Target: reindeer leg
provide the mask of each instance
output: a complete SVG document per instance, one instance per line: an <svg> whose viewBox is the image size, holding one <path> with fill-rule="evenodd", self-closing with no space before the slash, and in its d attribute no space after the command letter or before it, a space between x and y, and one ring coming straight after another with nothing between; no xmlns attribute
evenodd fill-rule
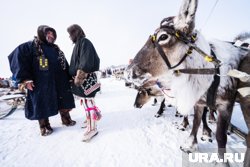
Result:
<svg viewBox="0 0 250 167"><path fill-rule="evenodd" d="M188 125L189 125L188 116L184 116L183 121L177 128L178 129L182 131L185 131Z"/></svg>
<svg viewBox="0 0 250 167"><path fill-rule="evenodd" d="M160 107L156 115L155 116L156 118L160 117L165 109L165 97L161 103Z"/></svg>
<svg viewBox="0 0 250 167"><path fill-rule="evenodd" d="M218 151L219 157L220 159L224 159L223 156L224 158L224 153L226 153L227 134L227 130L229 125L229 120L228 122L227 118L223 117L221 113L219 111L218 113L217 125L216 134L216 138L218 147Z"/></svg>
<svg viewBox="0 0 250 167"><path fill-rule="evenodd" d="M197 145L198 143L197 139L197 135L198 129L200 125L203 112L203 106L197 105L195 105L194 109L194 113L193 126L190 136L188 137L186 141L186 142L179 148L183 151L188 153L193 152L198 149Z"/></svg>
<svg viewBox="0 0 250 167"><path fill-rule="evenodd" d="M249 167L250 165L250 111L249 113L250 109L250 96L248 96L244 97L240 96L240 101L241 109L243 113L244 118L246 122L246 124L248 128L248 133L246 139L247 149L245 155L244 163L244 167Z"/></svg>
<svg viewBox="0 0 250 167"><path fill-rule="evenodd" d="M225 105L219 105L218 110L217 108L218 114L217 122L216 137L218 148L218 154L220 159L224 159L224 153L226 153L227 136L227 132L231 118L233 107L233 103ZM224 163L222 164L225 165L229 166L228 162Z"/></svg>
<svg viewBox="0 0 250 167"><path fill-rule="evenodd" d="M203 136L202 135L201 140L206 141L212 142L212 131L208 126L206 119L207 114L208 110L209 112L208 107L204 107L203 113L202 115L203 129L203 134L202 132Z"/></svg>
<svg viewBox="0 0 250 167"><path fill-rule="evenodd" d="M157 104L157 98L154 98L154 102L153 102L152 106L156 106Z"/></svg>

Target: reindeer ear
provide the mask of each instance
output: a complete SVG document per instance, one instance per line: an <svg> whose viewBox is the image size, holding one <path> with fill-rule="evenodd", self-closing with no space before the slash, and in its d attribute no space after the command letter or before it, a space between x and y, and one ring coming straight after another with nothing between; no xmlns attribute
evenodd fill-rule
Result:
<svg viewBox="0 0 250 167"><path fill-rule="evenodd" d="M178 16L174 18L174 25L175 29L179 30L187 34L191 33L193 30L195 26L195 15L198 3L198 0L183 0L182 3L182 5L179 12Z"/></svg>

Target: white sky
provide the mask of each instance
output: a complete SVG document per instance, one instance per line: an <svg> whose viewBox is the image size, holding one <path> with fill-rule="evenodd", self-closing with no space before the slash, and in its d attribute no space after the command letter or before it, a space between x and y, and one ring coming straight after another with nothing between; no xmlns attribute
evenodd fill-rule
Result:
<svg viewBox="0 0 250 167"><path fill-rule="evenodd" d="M81 25L87 36L93 43L101 60L101 68L113 65L127 64L130 58L133 58L146 41L149 35L153 33L163 18L177 14L182 0L90 0L45 0L41 1L33 0L12 0L4 1L2 0L0 8L1 23L0 40L0 77L7 77L11 76L7 57L13 50L17 46L22 43L33 39L38 26L44 24L48 25L56 29L58 37L56 43L64 52L69 62L73 47L66 30L68 26L75 23ZM211 16L207 22L206 21L216 1L217 0L200 0L196 17L196 29L202 28L202 32L206 38L217 38L223 40L231 40L239 33L245 31L250 30L250 24L249 20L250 16L250 0L220 0Z"/></svg>

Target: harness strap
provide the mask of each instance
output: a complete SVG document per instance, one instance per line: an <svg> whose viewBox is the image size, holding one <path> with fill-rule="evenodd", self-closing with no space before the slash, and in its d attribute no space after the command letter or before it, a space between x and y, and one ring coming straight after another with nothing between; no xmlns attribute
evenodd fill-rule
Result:
<svg viewBox="0 0 250 167"><path fill-rule="evenodd" d="M220 76L216 75L214 75L214 80L208 90L207 95L207 106L211 109L216 109L216 104L215 104L217 92L220 82ZM211 53L214 58L217 59L215 54L211 48ZM216 69L217 70L217 74L220 74L220 70L218 66Z"/></svg>
<svg viewBox="0 0 250 167"><path fill-rule="evenodd" d="M221 61L217 59L217 58L213 50L211 48L211 55L213 56L210 56L208 55L196 46L192 44L190 45L189 46L193 48L193 46L195 47L194 49L203 56L204 56L205 60L209 62L212 62L215 66L215 68L206 68L196 69L198 68L190 69L182 69L174 70L174 74L176 75L180 75L180 73L190 74L194 74L211 75L215 75L219 74L218 70L220 66Z"/></svg>
<svg viewBox="0 0 250 167"><path fill-rule="evenodd" d="M167 96L169 98L176 98L174 97L169 95L168 92L169 91L172 89L168 89L162 88L161 90L163 94Z"/></svg>
<svg viewBox="0 0 250 167"><path fill-rule="evenodd" d="M195 69L182 69L174 70L174 74L176 75L180 75L180 73L190 74L194 74L209 75L216 75L217 73L217 69L215 68L207 68L199 69L193 68Z"/></svg>
<svg viewBox="0 0 250 167"><path fill-rule="evenodd" d="M215 55L213 55L213 50L212 52L212 56L211 56L207 54L194 44L192 43L188 43L188 45L198 52L201 56L202 55L207 62L212 62L215 66L216 68L220 66L221 62L221 61L217 59Z"/></svg>
<svg viewBox="0 0 250 167"><path fill-rule="evenodd" d="M220 76L216 75L214 75L214 80L208 90L207 95L207 106L211 109L216 109L215 102L217 93L218 87L220 83ZM220 73L219 70L218 68L218 73Z"/></svg>
<svg viewBox="0 0 250 167"><path fill-rule="evenodd" d="M154 42L154 44L156 47L161 56L165 62L169 69L171 69L172 68L170 63L165 54L165 53L162 48L158 43L159 42ZM153 37L155 37L154 35Z"/></svg>
<svg viewBox="0 0 250 167"><path fill-rule="evenodd" d="M171 89L163 87L159 81L156 81L156 85L160 88L162 93L168 97L171 98L176 98L174 97L169 95L168 92L169 91L171 91Z"/></svg>
<svg viewBox="0 0 250 167"><path fill-rule="evenodd" d="M197 34L191 35L193 36L188 36L180 31L174 29L174 27L169 25L173 22L173 17L168 17L170 18L164 19L161 23L161 24L160 28L163 29L170 34L176 37L176 38L189 46L188 50L182 58L179 63L172 67L165 53L160 45L156 39L156 35L154 34L151 38L152 41L154 45L170 70L180 65L186 58L189 54L191 54L193 49L197 51L201 56L203 56L206 61L209 62L213 63L215 66L215 68L195 69L184 69L174 70L175 75L176 74L184 73L191 74L212 74L214 75L214 79L211 85L208 90L207 95L207 104L210 109L215 109L215 101L218 88L218 87L220 83L220 77L216 74L220 74L220 72L219 68L221 64L221 61L217 59L217 58L212 49L211 48L211 52L212 56L205 53L205 52L195 45L196 36ZM167 22L167 25L163 25L164 22Z"/></svg>
<svg viewBox="0 0 250 167"><path fill-rule="evenodd" d="M176 68L178 66L185 60L188 55L192 53L192 47L188 47L190 48L188 50L182 58L176 65L172 66L171 65L166 55L165 54L165 53L162 48L158 43L159 42L154 42L154 44L156 47L161 56L168 67L170 69Z"/></svg>

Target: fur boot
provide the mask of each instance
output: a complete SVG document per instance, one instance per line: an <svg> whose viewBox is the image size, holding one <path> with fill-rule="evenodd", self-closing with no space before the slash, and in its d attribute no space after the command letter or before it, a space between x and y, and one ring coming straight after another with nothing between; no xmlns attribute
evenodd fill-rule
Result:
<svg viewBox="0 0 250 167"><path fill-rule="evenodd" d="M84 132L83 140L81 141L86 142L87 142L92 139L92 138L98 134L96 122L98 121L94 119L94 117L93 112L88 112L87 117L87 129L85 133Z"/></svg>
<svg viewBox="0 0 250 167"><path fill-rule="evenodd" d="M43 136L47 136L51 134L52 132L53 134L53 130L50 125L48 117L47 119L42 119L38 120L41 134Z"/></svg>
<svg viewBox="0 0 250 167"><path fill-rule="evenodd" d="M69 110L60 110L59 112L61 117L62 123L63 125L70 126L74 126L76 123L76 121L72 120L70 114L69 115Z"/></svg>

